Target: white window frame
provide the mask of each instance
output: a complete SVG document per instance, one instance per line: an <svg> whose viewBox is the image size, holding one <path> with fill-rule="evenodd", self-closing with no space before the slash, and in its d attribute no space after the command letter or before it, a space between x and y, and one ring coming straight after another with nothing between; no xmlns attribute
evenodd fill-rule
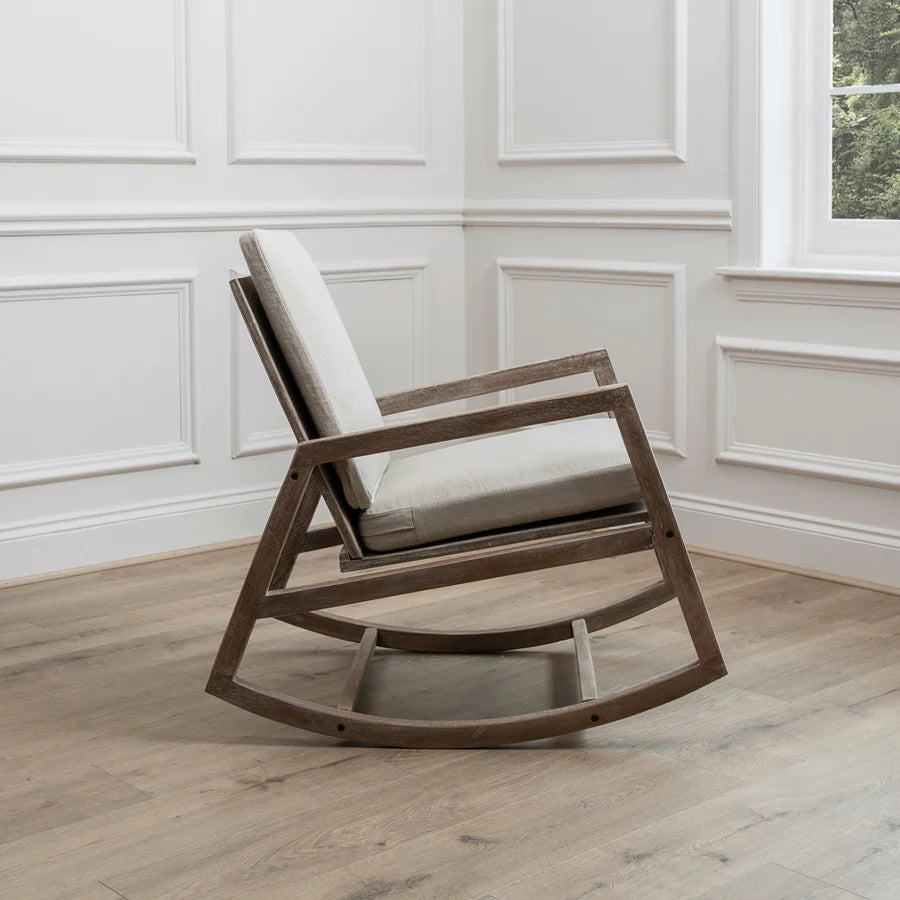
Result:
<svg viewBox="0 0 900 900"><path fill-rule="evenodd" d="M799 119L803 126L799 150L800 158L797 200L801 211L796 247L796 265L803 267L813 267L838 261L851 263L863 268L897 268L900 254L900 220L865 220L833 219L831 214L832 142L831 112L833 89L832 66L832 0L802 0L803 7L800 19L798 57L801 63L798 85L802 98Z"/></svg>
<svg viewBox="0 0 900 900"><path fill-rule="evenodd" d="M900 281L900 222L887 220L831 220L831 0L735 0L733 23L733 163L732 194L734 207L731 264L718 271L727 277L794 277L804 272L812 276L823 274L881 273L892 281Z"/></svg>

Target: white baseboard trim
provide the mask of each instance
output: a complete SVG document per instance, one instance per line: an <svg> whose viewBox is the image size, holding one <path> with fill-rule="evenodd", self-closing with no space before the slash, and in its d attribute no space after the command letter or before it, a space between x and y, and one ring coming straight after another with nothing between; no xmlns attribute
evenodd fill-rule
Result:
<svg viewBox="0 0 900 900"><path fill-rule="evenodd" d="M677 492L670 494L687 543L697 547L791 567L825 575L838 576L893 588L900 586L900 532L842 521L811 516Z"/></svg>
<svg viewBox="0 0 900 900"><path fill-rule="evenodd" d="M0 529L0 580L17 579L37 574L88 566L259 535L264 525L278 486L265 485L195 495L159 502L112 507L86 514L50 517L21 522Z"/></svg>

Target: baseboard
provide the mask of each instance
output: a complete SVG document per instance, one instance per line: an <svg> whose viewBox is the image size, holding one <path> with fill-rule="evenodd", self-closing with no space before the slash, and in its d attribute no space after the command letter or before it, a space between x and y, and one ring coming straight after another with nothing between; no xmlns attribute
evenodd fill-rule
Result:
<svg viewBox="0 0 900 900"><path fill-rule="evenodd" d="M831 582L865 590L900 596L900 587L894 587L845 576L824 573L798 567L790 564L778 563L745 556L739 554L729 553L688 545L688 549L692 556L704 556L749 565L782 573L798 575L824 581Z"/></svg>
<svg viewBox="0 0 900 900"><path fill-rule="evenodd" d="M900 587L900 532L836 520L816 517L678 492L670 494L686 541L694 547L761 565L847 583L860 583L872 589L895 593Z"/></svg>
<svg viewBox="0 0 900 900"><path fill-rule="evenodd" d="M53 581L73 577L93 574L194 555L208 553L257 544L258 536L253 536L203 545L193 546L155 553L47 572L0 580L0 590L27 585Z"/></svg>
<svg viewBox="0 0 900 900"><path fill-rule="evenodd" d="M0 577L5 581L67 570L103 566L136 557L161 554L257 536L263 528L277 490L276 486L264 485L188 496L167 501L112 507L87 514L36 519L0 529Z"/></svg>

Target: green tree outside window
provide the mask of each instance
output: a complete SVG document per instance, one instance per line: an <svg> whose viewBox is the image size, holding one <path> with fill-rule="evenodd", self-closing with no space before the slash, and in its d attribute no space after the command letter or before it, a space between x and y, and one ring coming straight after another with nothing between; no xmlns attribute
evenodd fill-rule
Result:
<svg viewBox="0 0 900 900"><path fill-rule="evenodd" d="M900 219L900 2L896 0L833 0L832 175L832 216L836 219Z"/></svg>

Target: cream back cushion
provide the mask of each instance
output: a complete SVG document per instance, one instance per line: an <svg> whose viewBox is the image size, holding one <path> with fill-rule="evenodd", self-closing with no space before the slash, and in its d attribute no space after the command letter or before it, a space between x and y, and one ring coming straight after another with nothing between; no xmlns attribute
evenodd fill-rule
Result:
<svg viewBox="0 0 900 900"><path fill-rule="evenodd" d="M287 363L294 377L320 436L330 436L383 426L383 421L377 403L343 323L322 277L306 250L292 234L285 231L255 230L240 237L241 247L263 306ZM335 464L348 503L355 508L366 508L371 504L389 460L389 454L376 454Z"/></svg>

